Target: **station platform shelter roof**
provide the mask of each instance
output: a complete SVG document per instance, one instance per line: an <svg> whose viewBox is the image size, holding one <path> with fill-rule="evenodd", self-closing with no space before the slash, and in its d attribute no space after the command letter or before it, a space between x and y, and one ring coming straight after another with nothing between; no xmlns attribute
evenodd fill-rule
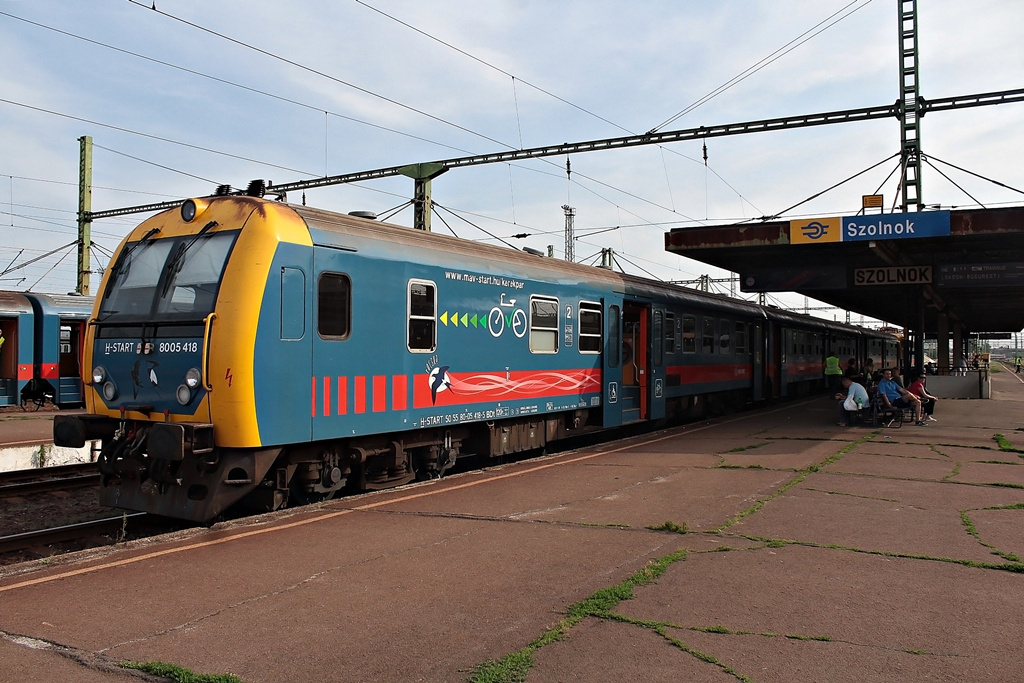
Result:
<svg viewBox="0 0 1024 683"><path fill-rule="evenodd" d="M665 234L665 250L738 274L743 292L797 292L834 306L928 334L957 326L970 333L1010 333L1024 329L1024 207L880 214L674 229ZM940 327L940 315L948 316Z"/></svg>

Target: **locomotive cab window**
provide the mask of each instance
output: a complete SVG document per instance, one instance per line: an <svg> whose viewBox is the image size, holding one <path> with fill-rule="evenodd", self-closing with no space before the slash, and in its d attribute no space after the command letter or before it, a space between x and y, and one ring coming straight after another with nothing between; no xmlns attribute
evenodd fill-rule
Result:
<svg viewBox="0 0 1024 683"><path fill-rule="evenodd" d="M557 299L544 297L531 297L530 305L530 350L534 353L556 353L559 327L559 304Z"/></svg>
<svg viewBox="0 0 1024 683"><path fill-rule="evenodd" d="M578 349L580 353L600 353L601 349L602 327L602 313L600 304L581 302L579 306L578 320L579 334Z"/></svg>
<svg viewBox="0 0 1024 683"><path fill-rule="evenodd" d="M413 352L429 353L436 350L436 285L432 282L415 280L411 280L409 284L408 315L408 349Z"/></svg>
<svg viewBox="0 0 1024 683"><path fill-rule="evenodd" d="M347 275L334 273L324 273L319 277L318 286L317 328L320 336L324 338L345 339L349 337L351 320L351 281Z"/></svg>
<svg viewBox="0 0 1024 683"><path fill-rule="evenodd" d="M99 319L104 322L142 321L157 315L163 321L200 321L213 311L224 268L238 234L237 230L209 232L170 238L152 239L153 231L140 240L125 245L112 268L100 305Z"/></svg>

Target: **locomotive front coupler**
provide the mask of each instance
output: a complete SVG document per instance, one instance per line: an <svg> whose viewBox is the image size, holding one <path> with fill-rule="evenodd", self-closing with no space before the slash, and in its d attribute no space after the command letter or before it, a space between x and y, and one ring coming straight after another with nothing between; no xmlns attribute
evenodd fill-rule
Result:
<svg viewBox="0 0 1024 683"><path fill-rule="evenodd" d="M150 430L148 442L148 452L151 457L166 460L179 461L189 457L211 453L214 448L214 425L207 423L172 423L166 422L153 424Z"/></svg>

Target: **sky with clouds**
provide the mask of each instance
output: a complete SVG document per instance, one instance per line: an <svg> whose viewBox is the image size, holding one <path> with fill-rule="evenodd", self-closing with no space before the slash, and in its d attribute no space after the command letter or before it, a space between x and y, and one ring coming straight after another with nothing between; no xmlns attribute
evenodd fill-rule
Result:
<svg viewBox="0 0 1024 683"><path fill-rule="evenodd" d="M461 0L299 0L295 2L154 0L0 0L0 262L0 288L64 293L75 288L75 242L79 136L94 139L93 211L207 195L220 183L241 187L257 177L280 183L426 161L634 134L891 104L899 98L897 0ZM863 195L881 192L890 206L896 197L895 158L810 201L803 201L899 152L899 123L894 119L709 139L705 166L701 141L576 154L567 179L565 156L453 169L433 182L434 199L441 207L432 228L470 239L564 253L564 204L575 207L576 260L590 263L609 246L626 272L673 281L728 274L663 251L663 234L671 228L747 221L793 208L782 218L855 214ZM918 4L921 95L933 99L1024 87L1024 4L1007 0L922 0ZM1024 103L933 113L922 119L921 147L943 173L926 166L922 171L923 201L943 208L1019 204L1024 200ZM388 213L412 197L411 179L391 178L306 191L306 203L331 210ZM109 253L145 213L94 222L94 269L105 268ZM413 211L407 207L389 220L409 226ZM803 306L802 296L777 296L782 305Z"/></svg>

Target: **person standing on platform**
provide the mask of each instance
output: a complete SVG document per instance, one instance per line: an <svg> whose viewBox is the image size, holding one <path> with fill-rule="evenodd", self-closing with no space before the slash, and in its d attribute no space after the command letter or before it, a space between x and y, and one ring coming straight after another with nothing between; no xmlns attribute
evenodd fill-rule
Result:
<svg viewBox="0 0 1024 683"><path fill-rule="evenodd" d="M835 353L831 353L825 360L825 367L824 372L828 389L831 393L838 391L840 384L840 379L843 373L840 365L840 361Z"/></svg>

